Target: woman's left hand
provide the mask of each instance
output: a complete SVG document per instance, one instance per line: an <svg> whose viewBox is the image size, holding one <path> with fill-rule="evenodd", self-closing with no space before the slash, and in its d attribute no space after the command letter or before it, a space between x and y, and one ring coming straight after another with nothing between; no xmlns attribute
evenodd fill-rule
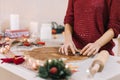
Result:
<svg viewBox="0 0 120 80"><path fill-rule="evenodd" d="M95 43L89 43L79 52L83 55L87 55L88 56L94 55L98 52L100 48L99 44Z"/></svg>

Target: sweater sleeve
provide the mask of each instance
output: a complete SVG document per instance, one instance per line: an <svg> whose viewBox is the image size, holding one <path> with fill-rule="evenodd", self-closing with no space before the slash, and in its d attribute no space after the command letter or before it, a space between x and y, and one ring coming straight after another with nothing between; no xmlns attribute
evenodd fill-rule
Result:
<svg viewBox="0 0 120 80"><path fill-rule="evenodd" d="M114 32L114 38L116 38L120 32L120 0L111 0L110 9L109 21L108 28L112 28Z"/></svg>
<svg viewBox="0 0 120 80"><path fill-rule="evenodd" d="M69 0L68 3L68 5L66 13L64 20L64 24L68 23L69 24L72 26L74 25L74 13L73 4L73 0Z"/></svg>

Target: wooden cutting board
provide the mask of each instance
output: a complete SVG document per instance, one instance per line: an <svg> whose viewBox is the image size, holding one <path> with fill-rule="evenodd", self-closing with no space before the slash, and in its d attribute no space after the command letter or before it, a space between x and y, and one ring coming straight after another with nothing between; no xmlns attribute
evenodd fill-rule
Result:
<svg viewBox="0 0 120 80"><path fill-rule="evenodd" d="M79 60L83 60L89 58L86 56L75 56L69 52L69 55L67 56L58 52L59 48L60 47L43 47L41 48L37 48L30 51L25 51L24 54L27 55L28 55L33 58L39 60L45 61L49 59L62 59L66 61L64 62L67 62Z"/></svg>

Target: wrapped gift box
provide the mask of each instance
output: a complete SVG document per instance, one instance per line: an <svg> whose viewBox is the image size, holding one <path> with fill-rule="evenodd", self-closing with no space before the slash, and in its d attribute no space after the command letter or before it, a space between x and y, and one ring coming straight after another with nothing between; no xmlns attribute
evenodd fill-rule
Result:
<svg viewBox="0 0 120 80"><path fill-rule="evenodd" d="M19 38L23 36L29 37L30 35L29 31L27 30L6 30L5 33L5 37L14 38Z"/></svg>

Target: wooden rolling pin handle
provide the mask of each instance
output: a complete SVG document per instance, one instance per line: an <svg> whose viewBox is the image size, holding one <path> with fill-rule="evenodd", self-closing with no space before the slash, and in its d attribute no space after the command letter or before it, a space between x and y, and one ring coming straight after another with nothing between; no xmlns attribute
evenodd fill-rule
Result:
<svg viewBox="0 0 120 80"><path fill-rule="evenodd" d="M108 51L104 50L103 50L101 51L100 52L100 53L96 55L96 56L91 66L91 69L95 69L92 67L95 67L96 69L98 68L100 68L96 71L98 72L101 72L103 70L104 66L106 63L109 57L109 55ZM97 67L97 68L95 66L97 64L99 64L99 67Z"/></svg>
<svg viewBox="0 0 120 80"><path fill-rule="evenodd" d="M96 64L98 63L94 64L94 65L95 66L91 67L90 72L93 76L95 74L99 71L100 67L100 64Z"/></svg>
<svg viewBox="0 0 120 80"><path fill-rule="evenodd" d="M92 64L91 69L97 64L99 64L99 68L97 72L101 72L103 70L104 66L103 62L98 60L94 60Z"/></svg>

